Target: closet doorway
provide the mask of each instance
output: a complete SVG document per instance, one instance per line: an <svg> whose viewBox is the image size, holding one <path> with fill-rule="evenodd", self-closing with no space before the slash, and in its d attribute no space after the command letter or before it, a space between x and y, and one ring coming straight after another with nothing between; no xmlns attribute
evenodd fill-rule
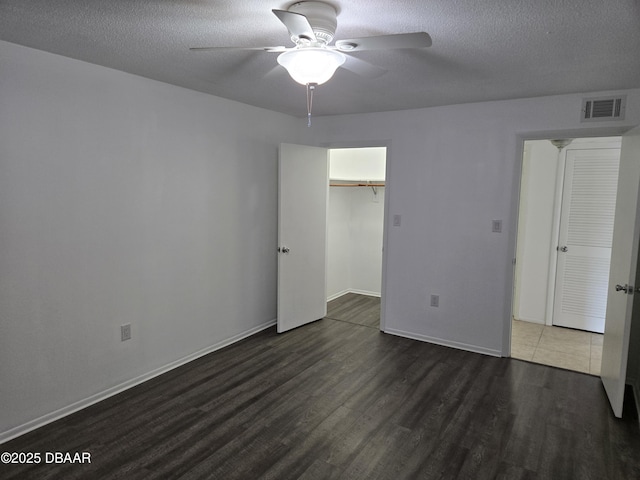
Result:
<svg viewBox="0 0 640 480"><path fill-rule="evenodd" d="M382 277L382 256L385 202L386 147L369 147L365 148L341 148L329 150L329 194L327 228L327 317L380 329L380 304Z"/></svg>
<svg viewBox="0 0 640 480"><path fill-rule="evenodd" d="M512 333L512 357L599 375L607 297L610 252L614 220L621 138L617 137L525 141L524 147L518 227Z"/></svg>

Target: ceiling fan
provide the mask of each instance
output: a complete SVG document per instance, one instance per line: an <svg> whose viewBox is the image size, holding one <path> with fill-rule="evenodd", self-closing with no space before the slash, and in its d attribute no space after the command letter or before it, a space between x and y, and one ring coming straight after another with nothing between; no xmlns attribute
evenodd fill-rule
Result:
<svg viewBox="0 0 640 480"><path fill-rule="evenodd" d="M307 87L307 96L308 116L310 116L312 94L315 87L328 81L340 66L364 77L376 77L387 71L383 68L376 66L350 55L355 52L370 50L421 48L429 47L433 43L427 32L419 32L363 37L338 40L331 46L337 26L337 11L332 5L318 1L303 1L292 4L287 10L271 10L286 27L295 46L291 47L279 46L251 47L193 47L191 51L208 51L224 49L257 50L279 54L276 61L284 67L295 81Z"/></svg>

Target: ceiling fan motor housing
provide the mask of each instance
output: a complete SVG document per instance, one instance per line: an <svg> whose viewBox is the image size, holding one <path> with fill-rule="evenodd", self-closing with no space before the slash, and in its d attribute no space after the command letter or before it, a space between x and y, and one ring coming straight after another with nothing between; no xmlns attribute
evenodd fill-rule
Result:
<svg viewBox="0 0 640 480"><path fill-rule="evenodd" d="M319 43L328 44L333 40L337 26L337 13L334 7L326 3L314 1L306 1L304 2L297 2L289 7L288 11L304 15L307 19L313 30ZM296 43L296 38L291 39Z"/></svg>

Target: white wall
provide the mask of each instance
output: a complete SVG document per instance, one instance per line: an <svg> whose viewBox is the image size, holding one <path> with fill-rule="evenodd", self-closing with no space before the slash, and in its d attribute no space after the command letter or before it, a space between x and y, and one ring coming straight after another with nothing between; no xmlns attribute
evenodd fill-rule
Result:
<svg viewBox="0 0 640 480"><path fill-rule="evenodd" d="M382 266L382 252L384 217L384 203L385 187L376 187L377 195L373 193L372 189L368 187L359 187L351 189L352 200L351 207L351 242L350 246L351 254L351 282L350 291L379 297L381 292Z"/></svg>
<svg viewBox="0 0 640 480"><path fill-rule="evenodd" d="M328 223L328 252L327 295L329 300L349 292L378 296L381 292L382 262L382 244L384 220L384 187L376 187L377 192L376 196L370 187L330 187Z"/></svg>
<svg viewBox="0 0 640 480"><path fill-rule="evenodd" d="M547 140L526 141L523 159L518 228L516 273L514 299L514 317L519 320L544 324L546 312L549 263L552 252L552 232L558 158L558 149Z"/></svg>
<svg viewBox="0 0 640 480"><path fill-rule="evenodd" d="M386 147L364 147L362 148L339 148L331 149L330 154L330 178L335 180L374 181L384 182L385 178L386 160Z"/></svg>
<svg viewBox="0 0 640 480"><path fill-rule="evenodd" d="M571 137L616 134L640 122L640 89L627 91L626 120L580 124L581 94L449 106L406 111L324 117L315 119L316 143L327 146L372 145L387 144L387 190L390 220L396 214L402 215L401 227L388 226L386 245L386 272L384 309L385 331L392 333L496 355L508 355L518 200L523 138ZM502 233L491 233L492 222L496 219L504 221ZM440 307L429 307L429 294L440 294Z"/></svg>
<svg viewBox="0 0 640 480"><path fill-rule="evenodd" d="M329 187L329 201L327 221L327 296L330 300L350 291L351 283L351 231L350 227L351 219L351 206L352 200L351 189L346 187Z"/></svg>
<svg viewBox="0 0 640 480"><path fill-rule="evenodd" d="M0 373L0 441L155 373L189 357L271 324L276 313L277 177L277 144L284 142L337 146L387 145L389 215L402 214L402 226L387 228L385 331L493 354L507 353L522 138L616 134L640 121L640 90L627 90L626 120L583 125L578 122L581 94L349 116L317 117L309 130L304 121L0 41ZM131 322L133 339L119 342L119 325ZM440 294L440 308L427 307L429 293ZM503 233L491 233L491 220L503 219Z"/></svg>
<svg viewBox="0 0 640 480"><path fill-rule="evenodd" d="M0 41L0 355L0 441L163 370L171 365L273 324L276 314L277 174L277 147L280 142L296 142L304 121L89 64ZM132 324L132 340L120 342L120 324Z"/></svg>

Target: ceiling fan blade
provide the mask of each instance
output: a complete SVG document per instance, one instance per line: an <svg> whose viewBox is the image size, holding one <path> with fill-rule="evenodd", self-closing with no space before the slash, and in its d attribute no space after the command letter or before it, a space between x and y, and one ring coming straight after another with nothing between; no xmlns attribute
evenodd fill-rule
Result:
<svg viewBox="0 0 640 480"><path fill-rule="evenodd" d="M228 50L235 50L254 51L279 52L283 52L287 50L287 47L283 46L268 46L266 47L192 47L188 49L191 51L205 51Z"/></svg>
<svg viewBox="0 0 640 480"><path fill-rule="evenodd" d="M432 40L428 33L424 32L416 32L412 33L397 34L345 39L336 41L335 45L337 49L343 52L351 52L368 50L383 49L421 48L432 46Z"/></svg>
<svg viewBox="0 0 640 480"><path fill-rule="evenodd" d="M387 72L387 70L355 57L349 55L345 55L346 59L345 63L341 67L352 72L357 74L363 77L370 78L376 78Z"/></svg>
<svg viewBox="0 0 640 480"><path fill-rule="evenodd" d="M306 16L298 13L287 11L274 9L272 11L287 28L290 34L295 37L308 39L313 41L317 41L316 37L310 24Z"/></svg>

